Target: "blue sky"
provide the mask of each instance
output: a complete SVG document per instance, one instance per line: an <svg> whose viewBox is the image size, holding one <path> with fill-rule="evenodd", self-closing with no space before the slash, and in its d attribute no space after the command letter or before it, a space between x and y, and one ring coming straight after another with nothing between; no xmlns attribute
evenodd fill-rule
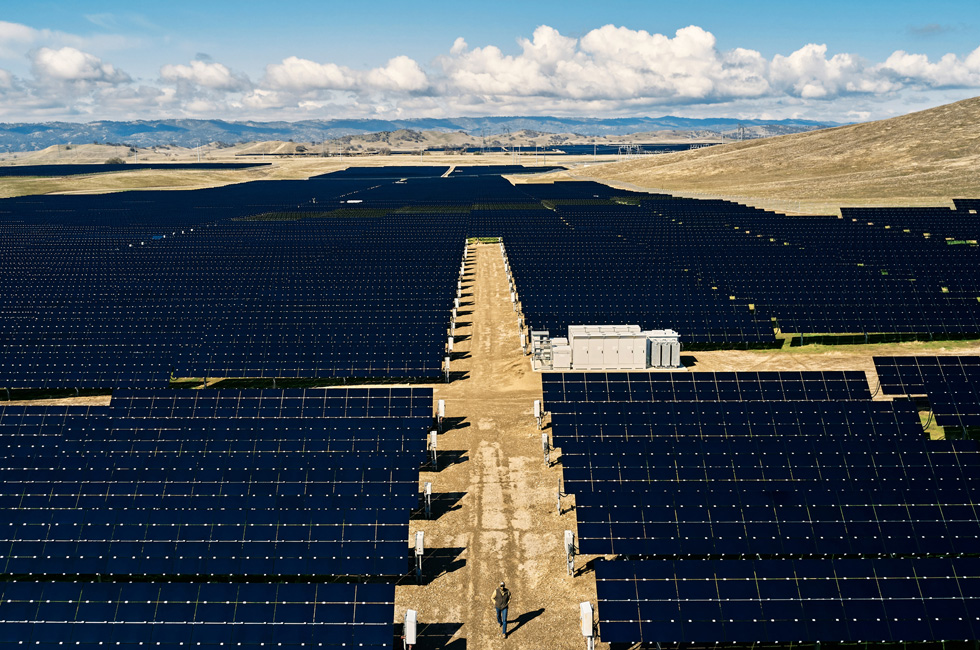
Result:
<svg viewBox="0 0 980 650"><path fill-rule="evenodd" d="M2 7L0 22L0 121L90 120L180 117L269 120L314 118L542 114L609 116L673 114L773 119L791 117L844 121L883 118L980 94L980 9L975 0L772 2L697 1L597 2L512 1L480 2L373 2L173 0L166 2L36 0Z"/></svg>

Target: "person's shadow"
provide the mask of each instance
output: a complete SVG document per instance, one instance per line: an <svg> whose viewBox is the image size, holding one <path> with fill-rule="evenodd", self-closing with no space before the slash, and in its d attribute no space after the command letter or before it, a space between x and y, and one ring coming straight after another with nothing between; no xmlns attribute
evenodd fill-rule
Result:
<svg viewBox="0 0 980 650"><path fill-rule="evenodd" d="M536 610L523 613L517 617L512 626L508 628L508 637L522 627L527 623L545 612L544 607Z"/></svg>

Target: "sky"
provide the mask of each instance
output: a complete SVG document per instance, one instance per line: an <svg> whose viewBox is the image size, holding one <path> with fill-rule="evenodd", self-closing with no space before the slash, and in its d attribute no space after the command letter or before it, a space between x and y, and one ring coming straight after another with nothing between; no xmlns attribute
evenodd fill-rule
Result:
<svg viewBox="0 0 980 650"><path fill-rule="evenodd" d="M130 0L34 0L0 3L0 122L27 122L188 118L261 121L350 118L402 119L428 117L539 115L595 117L678 116L776 120L788 118L848 122L885 118L980 95L980 4L975 0L823 0L818 3L790 0L745 2L703 0L577 2L573 0L417 1L207 0L134 3Z"/></svg>

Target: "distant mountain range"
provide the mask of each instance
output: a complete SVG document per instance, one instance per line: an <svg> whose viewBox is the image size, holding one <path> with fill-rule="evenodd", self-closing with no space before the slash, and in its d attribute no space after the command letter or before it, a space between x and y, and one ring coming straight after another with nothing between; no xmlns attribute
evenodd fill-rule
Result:
<svg viewBox="0 0 980 650"><path fill-rule="evenodd" d="M724 118L693 119L673 116L620 118L571 118L528 116L506 117L385 120L362 119L310 120L291 122L265 122L181 119L124 121L21 123L0 123L0 151L29 151L59 144L116 143L143 147L169 145L192 147L213 142L229 144L275 140L303 142L317 142L346 136L402 130L454 132L462 131L471 136L490 136L526 130L548 133L571 133L583 136L615 136L655 132L688 132L703 137L712 133L734 135L741 125L745 137L759 137L809 131L839 125L835 123L804 120L743 120Z"/></svg>

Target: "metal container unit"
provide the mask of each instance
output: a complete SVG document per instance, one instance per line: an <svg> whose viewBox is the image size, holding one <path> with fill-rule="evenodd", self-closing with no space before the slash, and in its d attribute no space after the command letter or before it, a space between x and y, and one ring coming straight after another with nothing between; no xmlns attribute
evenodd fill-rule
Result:
<svg viewBox="0 0 980 650"><path fill-rule="evenodd" d="M547 331L532 331L532 367L536 370L642 370L650 368L680 368L680 347L679 334L672 330L660 330L642 331L638 325L576 325L568 327L568 337L551 339Z"/></svg>

